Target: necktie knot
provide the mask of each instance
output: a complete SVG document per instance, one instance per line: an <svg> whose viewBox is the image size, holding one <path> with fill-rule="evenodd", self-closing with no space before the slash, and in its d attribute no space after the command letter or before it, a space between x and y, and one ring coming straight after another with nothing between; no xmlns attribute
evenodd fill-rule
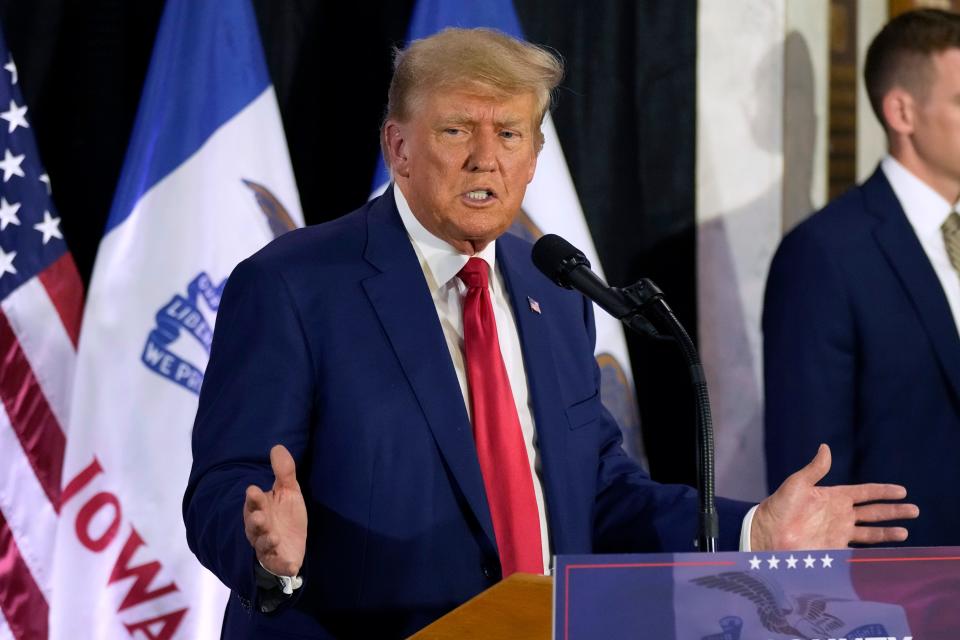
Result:
<svg viewBox="0 0 960 640"><path fill-rule="evenodd" d="M960 214L952 210L943 223L941 227L942 232L946 235L955 236L960 232Z"/></svg>
<svg viewBox="0 0 960 640"><path fill-rule="evenodd" d="M488 267L486 263L483 259L475 257L471 257L463 268L459 271L458 276L468 289L479 288L484 289L488 287Z"/></svg>
<svg viewBox="0 0 960 640"><path fill-rule="evenodd" d="M948 257L953 267L960 272L960 214L953 210L947 217L941 226L941 229Z"/></svg>

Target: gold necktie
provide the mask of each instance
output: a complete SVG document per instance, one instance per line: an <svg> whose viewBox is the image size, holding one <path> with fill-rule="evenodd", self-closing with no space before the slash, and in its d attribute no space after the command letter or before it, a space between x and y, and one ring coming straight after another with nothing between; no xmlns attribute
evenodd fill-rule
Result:
<svg viewBox="0 0 960 640"><path fill-rule="evenodd" d="M941 226L941 229L949 259L953 267L960 273L960 215L956 211L952 211Z"/></svg>

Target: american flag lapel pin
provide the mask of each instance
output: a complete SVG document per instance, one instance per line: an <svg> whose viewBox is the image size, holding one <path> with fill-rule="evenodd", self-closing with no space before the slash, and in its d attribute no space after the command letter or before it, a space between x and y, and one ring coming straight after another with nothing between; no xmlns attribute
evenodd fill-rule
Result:
<svg viewBox="0 0 960 640"><path fill-rule="evenodd" d="M541 314L540 304L534 299L528 296L527 298L530 310L538 314Z"/></svg>

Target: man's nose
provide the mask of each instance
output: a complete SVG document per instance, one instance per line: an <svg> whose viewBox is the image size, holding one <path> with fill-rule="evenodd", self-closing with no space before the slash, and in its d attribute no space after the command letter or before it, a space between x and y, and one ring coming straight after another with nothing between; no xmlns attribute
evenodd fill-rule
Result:
<svg viewBox="0 0 960 640"><path fill-rule="evenodd" d="M468 170L476 172L494 171L497 166L497 135L490 133L482 133L473 137L473 144L468 162Z"/></svg>

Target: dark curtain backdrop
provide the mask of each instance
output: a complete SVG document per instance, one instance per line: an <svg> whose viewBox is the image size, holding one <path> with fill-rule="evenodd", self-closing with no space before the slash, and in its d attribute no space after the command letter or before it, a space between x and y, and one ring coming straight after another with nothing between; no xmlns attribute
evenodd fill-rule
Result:
<svg viewBox="0 0 960 640"><path fill-rule="evenodd" d="M647 275L659 284L688 330L696 330L694 201L696 1L584 0L514 0L527 39L555 48L566 60L567 74L553 116L579 196L610 283L624 285ZM0 21L19 69L30 121L51 180L63 230L85 282L89 276L124 157L163 4L162 0L0 0ZM267 61L276 88L306 221L317 224L346 213L365 201L370 187L391 64L391 47L403 43L413 0L254 0ZM694 483L693 397L674 346L629 338L651 471L660 481Z"/></svg>

